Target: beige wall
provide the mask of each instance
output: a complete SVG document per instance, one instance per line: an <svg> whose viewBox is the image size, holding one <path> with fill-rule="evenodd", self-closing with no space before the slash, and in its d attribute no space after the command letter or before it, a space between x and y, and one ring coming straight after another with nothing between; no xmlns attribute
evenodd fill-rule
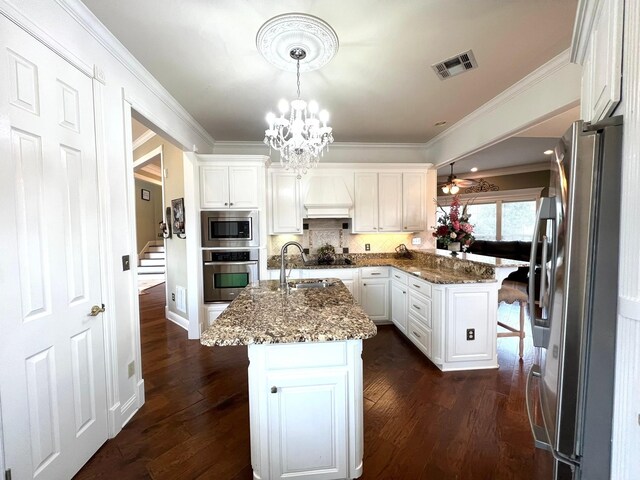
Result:
<svg viewBox="0 0 640 480"><path fill-rule="evenodd" d="M500 191L513 190L540 187L545 187L542 192L542 196L547 195L550 176L550 170L548 170L523 173L488 177L483 179L488 182L497 186ZM445 196L441 189L438 189L438 196ZM465 189L461 189L460 193L464 193Z"/></svg>
<svg viewBox="0 0 640 480"><path fill-rule="evenodd" d="M162 190L161 186L141 180L135 179L136 209L136 222L137 250L139 254L142 251L145 245L149 242L161 239L158 235L159 231L159 224L162 220L163 205L162 200ZM141 193L142 189L150 191L150 201L142 200Z"/></svg>
<svg viewBox="0 0 640 480"><path fill-rule="evenodd" d="M163 149L163 167L166 172L164 183L165 189L165 203L164 207L171 206L171 200L184 197L183 151L168 141L157 135L136 149L134 153L134 160L143 156L161 145ZM177 310L175 301L171 295L176 293L176 286L187 287L186 249L186 240L179 238L175 235L165 241L167 304L169 311L183 318L188 320L188 313ZM187 217L184 222L196 221Z"/></svg>

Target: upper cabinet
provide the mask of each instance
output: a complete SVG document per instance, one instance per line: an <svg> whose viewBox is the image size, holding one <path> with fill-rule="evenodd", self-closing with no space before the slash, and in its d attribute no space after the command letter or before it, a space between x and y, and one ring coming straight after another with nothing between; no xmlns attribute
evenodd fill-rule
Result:
<svg viewBox="0 0 640 480"><path fill-rule="evenodd" d="M200 181L201 209L255 209L259 207L258 188L259 167L251 166L226 166L204 165L200 167Z"/></svg>
<svg viewBox="0 0 640 480"><path fill-rule="evenodd" d="M425 230L426 190L426 174L419 172L382 172L378 173L366 172L355 172L355 197L353 229L354 233L376 232L380 233L395 232L408 232Z"/></svg>
<svg viewBox="0 0 640 480"><path fill-rule="evenodd" d="M296 173L280 171L272 171L270 176L271 188L271 234L282 234L287 233L298 234L302 234L302 219L300 193L300 181L297 177Z"/></svg>
<svg viewBox="0 0 640 480"><path fill-rule="evenodd" d="M572 61L583 65L583 74L581 98L581 113L582 119L593 123L604 119L612 114L621 97L622 62L623 0L598 0L590 2L584 2L584 7L578 9L578 14L572 47Z"/></svg>

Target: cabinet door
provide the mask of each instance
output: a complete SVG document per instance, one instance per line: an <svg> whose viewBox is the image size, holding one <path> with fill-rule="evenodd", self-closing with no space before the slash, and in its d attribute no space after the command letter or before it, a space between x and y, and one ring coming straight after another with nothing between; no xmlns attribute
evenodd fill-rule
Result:
<svg viewBox="0 0 640 480"><path fill-rule="evenodd" d="M272 203L271 207L272 223L272 234L278 234L289 233L302 234L302 216L300 206L300 182L295 173L283 172L272 172L271 178L272 192Z"/></svg>
<svg viewBox="0 0 640 480"><path fill-rule="evenodd" d="M397 232L402 231L402 173L378 173L378 231L385 232Z"/></svg>
<svg viewBox="0 0 640 480"><path fill-rule="evenodd" d="M414 232L426 230L425 220L426 214L426 174L422 173L404 173L402 183L403 183L402 202L403 231Z"/></svg>
<svg viewBox="0 0 640 480"><path fill-rule="evenodd" d="M229 200L229 192L228 167L210 166L200 166L200 186L201 208L228 208Z"/></svg>
<svg viewBox="0 0 640 480"><path fill-rule="evenodd" d="M363 309L372 321L377 322L386 323L389 319L389 279L367 279L362 281L360 292L361 305Z"/></svg>
<svg viewBox="0 0 640 480"><path fill-rule="evenodd" d="M496 340L497 322L497 294L493 290L479 286L467 287L450 287L447 295L446 346L446 362L465 361L492 360L494 356ZM468 335L472 333L474 338L470 340Z"/></svg>
<svg viewBox="0 0 640 480"><path fill-rule="evenodd" d="M228 167L229 173L229 207L236 209L253 209L258 208L258 168L247 166L234 166Z"/></svg>
<svg viewBox="0 0 640 480"><path fill-rule="evenodd" d="M339 478L347 478L347 448L346 441L348 437L347 412L347 370L314 375L313 371L307 370L293 373L268 373L268 385L270 389L268 396L269 465L272 479L310 478L327 480Z"/></svg>
<svg viewBox="0 0 640 480"><path fill-rule="evenodd" d="M392 281L391 286L391 320L404 335L407 331L407 286L397 281Z"/></svg>
<svg viewBox="0 0 640 480"><path fill-rule="evenodd" d="M355 173L355 187L354 213L353 232L378 232L378 182L377 173Z"/></svg>

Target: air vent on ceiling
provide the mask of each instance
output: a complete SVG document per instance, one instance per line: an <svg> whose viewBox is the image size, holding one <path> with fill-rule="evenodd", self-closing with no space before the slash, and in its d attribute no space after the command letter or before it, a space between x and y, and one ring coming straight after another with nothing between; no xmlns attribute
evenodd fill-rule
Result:
<svg viewBox="0 0 640 480"><path fill-rule="evenodd" d="M475 68L478 66L472 50L462 53L438 63L432 65L432 67L440 79L443 80Z"/></svg>

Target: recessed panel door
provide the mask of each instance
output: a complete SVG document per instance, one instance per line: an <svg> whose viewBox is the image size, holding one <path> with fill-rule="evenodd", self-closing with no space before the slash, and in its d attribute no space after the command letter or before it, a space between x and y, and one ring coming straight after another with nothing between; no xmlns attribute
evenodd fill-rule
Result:
<svg viewBox="0 0 640 480"><path fill-rule="evenodd" d="M107 439L105 368L102 315L88 316L93 305L101 306L100 255L98 248L98 212L92 80L4 17L0 16L0 163L0 197L3 208L3 219L0 231L0 290L2 309L0 317L0 391L5 460L5 468L11 469L13 478L59 479L72 477Z"/></svg>

